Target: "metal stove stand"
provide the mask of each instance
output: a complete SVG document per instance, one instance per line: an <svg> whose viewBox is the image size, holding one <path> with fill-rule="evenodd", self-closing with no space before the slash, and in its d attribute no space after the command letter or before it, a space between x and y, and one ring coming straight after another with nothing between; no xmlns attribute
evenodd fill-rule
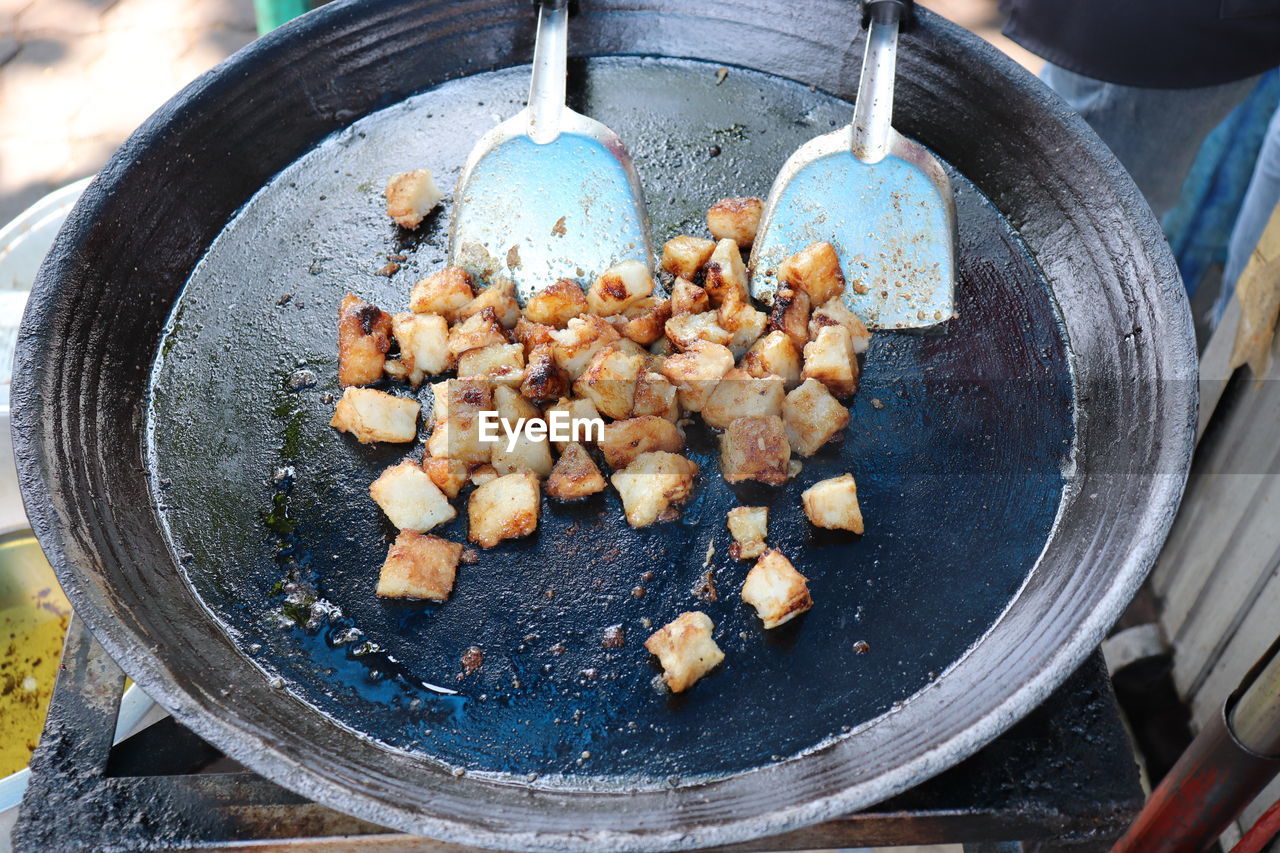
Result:
<svg viewBox="0 0 1280 853"><path fill-rule="evenodd" d="M17 851L203 848L257 844L260 849L289 848L406 850L460 853L474 849L399 834L312 803L238 766L169 718L111 747L123 674L78 620L73 619L41 744L33 756L31 781L12 837ZM1095 653L1044 705L970 759L926 783L872 809L800 831L718 850L757 851L915 844L964 843L967 851L1103 851L1122 833L1142 805L1143 795L1132 753L1100 654Z"/></svg>

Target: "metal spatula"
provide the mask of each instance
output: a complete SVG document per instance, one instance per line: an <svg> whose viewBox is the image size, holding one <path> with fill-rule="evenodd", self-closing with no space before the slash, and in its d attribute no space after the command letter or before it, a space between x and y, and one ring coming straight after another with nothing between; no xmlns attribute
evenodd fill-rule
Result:
<svg viewBox="0 0 1280 853"><path fill-rule="evenodd" d="M845 301L870 327L896 329L933 326L954 316L955 207L950 183L939 161L921 145L896 133L891 122L899 22L911 15L911 0L871 0L864 6L864 25L868 26L867 45L852 124L807 142L785 162L771 189L751 255L752 295L770 302L778 284L775 270L783 259L815 242L828 241L837 249L847 280Z"/></svg>
<svg viewBox="0 0 1280 853"><path fill-rule="evenodd" d="M509 276L515 283L520 303L561 278L589 280L617 262L634 258L650 266L652 258L648 222L638 175L621 138L602 124L566 107L568 0L541 0L528 106L484 135L471 152L458 182L449 248L450 263L471 268L487 253L493 272Z"/></svg>

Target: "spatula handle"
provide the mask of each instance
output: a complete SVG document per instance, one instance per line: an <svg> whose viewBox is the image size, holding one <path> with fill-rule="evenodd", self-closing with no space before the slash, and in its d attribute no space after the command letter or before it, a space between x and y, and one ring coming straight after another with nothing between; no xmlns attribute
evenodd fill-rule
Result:
<svg viewBox="0 0 1280 853"><path fill-rule="evenodd" d="M851 152L860 161L870 164L878 163L889 154L899 25L911 13L911 4L906 0L871 0L864 5L864 24L867 28L867 43L858 91L852 127Z"/></svg>
<svg viewBox="0 0 1280 853"><path fill-rule="evenodd" d="M554 140L560 135L561 117L565 107L566 95L568 21L569 13L567 0L543 0L539 4L539 14L528 102L529 123L527 133L534 142L544 144Z"/></svg>

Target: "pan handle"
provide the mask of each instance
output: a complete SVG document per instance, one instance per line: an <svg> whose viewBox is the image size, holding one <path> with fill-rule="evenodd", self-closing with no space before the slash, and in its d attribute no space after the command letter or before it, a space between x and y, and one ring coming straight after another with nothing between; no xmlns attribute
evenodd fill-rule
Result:
<svg viewBox="0 0 1280 853"><path fill-rule="evenodd" d="M555 140L560 134L561 120L566 101L567 49L569 6L567 0L540 0L528 104L528 121L527 134L535 143L545 144Z"/></svg>
<svg viewBox="0 0 1280 853"><path fill-rule="evenodd" d="M852 125L851 152L858 160L868 164L878 163L888 155L892 136L891 127L899 25L910 19L913 8L910 0L868 0L863 7L863 24L867 29L867 42Z"/></svg>

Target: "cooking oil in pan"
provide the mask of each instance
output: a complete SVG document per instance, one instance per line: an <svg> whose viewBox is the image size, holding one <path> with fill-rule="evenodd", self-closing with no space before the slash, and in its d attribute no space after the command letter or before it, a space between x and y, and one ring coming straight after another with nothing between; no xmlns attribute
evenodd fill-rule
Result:
<svg viewBox="0 0 1280 853"><path fill-rule="evenodd" d="M38 544L28 530L0 538L0 779L25 767L39 739L59 665L62 646L71 610Z"/></svg>

